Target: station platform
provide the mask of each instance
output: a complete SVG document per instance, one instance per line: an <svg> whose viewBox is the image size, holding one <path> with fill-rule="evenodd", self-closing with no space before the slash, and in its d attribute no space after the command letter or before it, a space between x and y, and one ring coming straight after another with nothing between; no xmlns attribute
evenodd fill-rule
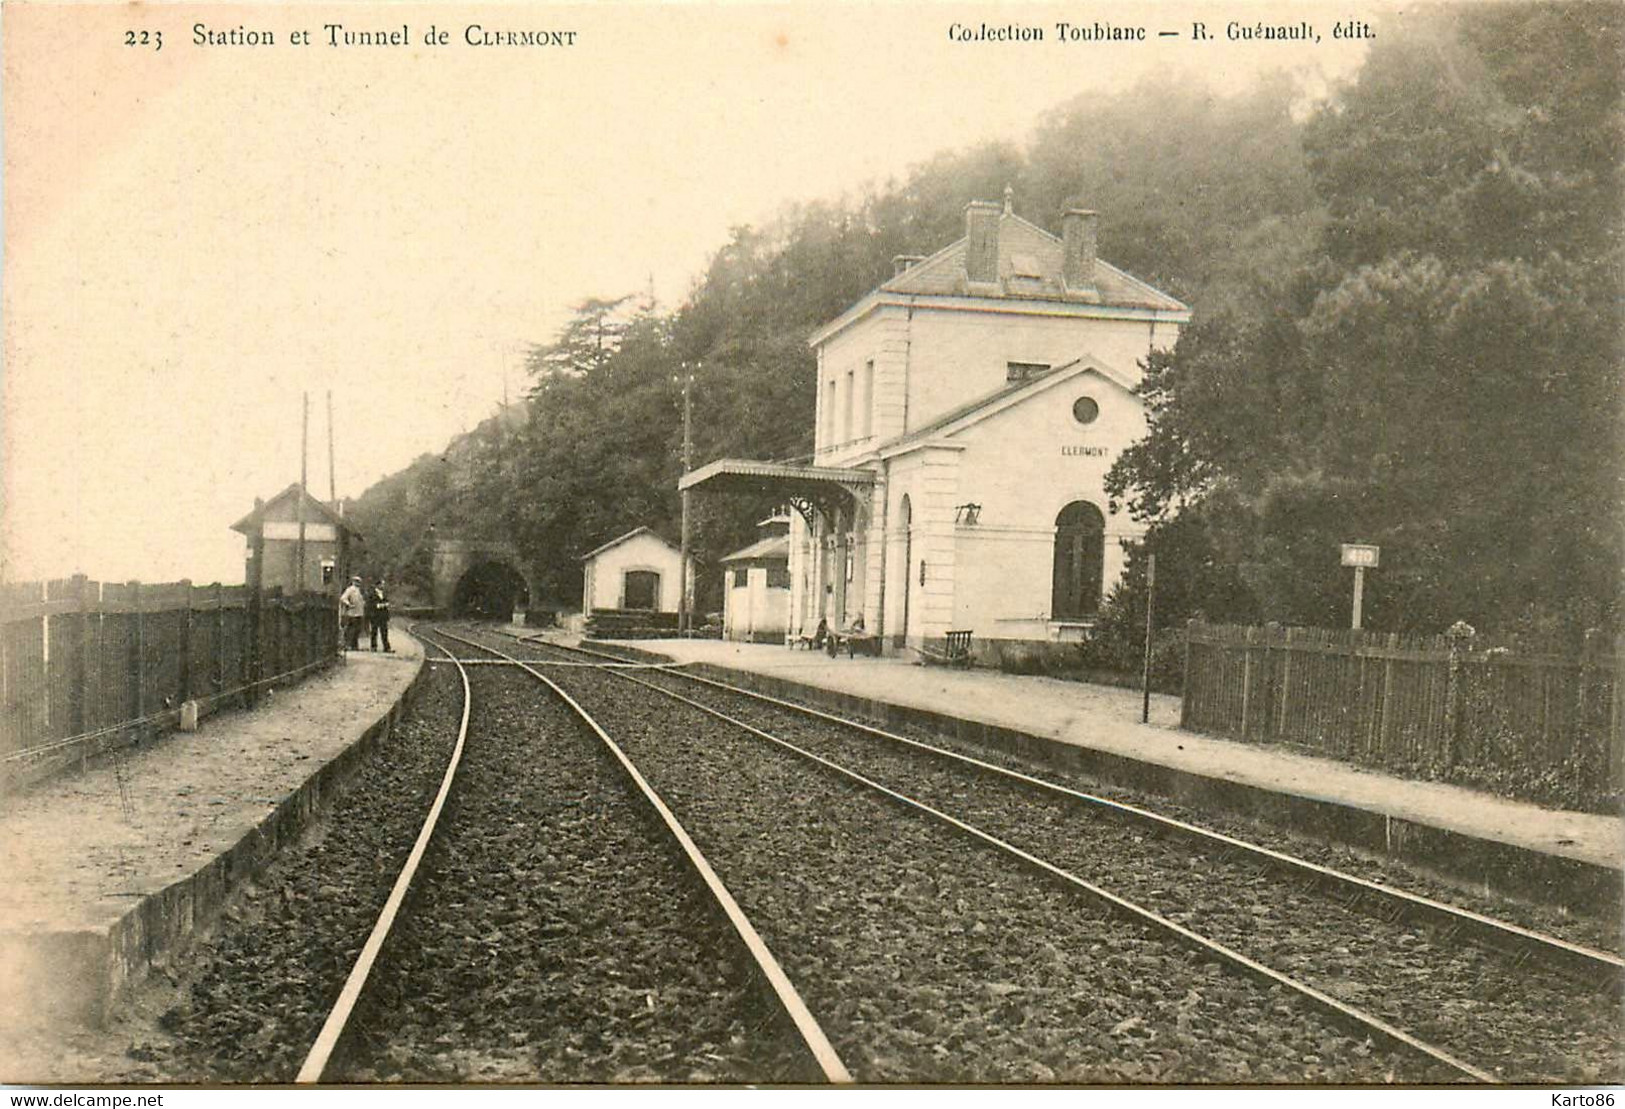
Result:
<svg viewBox="0 0 1625 1109"><path fill-rule="evenodd" d="M194 733L173 732L80 771L70 771L0 800L0 873L5 873L5 898L0 900L0 1018L27 1023L65 1019L94 1025L123 987L208 921L233 887L299 833L365 752L388 733L424 668L422 647L402 630L392 654L359 651L300 684L271 690L254 709L224 711L205 718Z"/></svg>
<svg viewBox="0 0 1625 1109"><path fill-rule="evenodd" d="M626 644L683 662L752 676L761 692L809 692L829 706L863 710L874 717L920 723L1121 784L1247 815L1412 863L1462 883L1610 916L1617 915L1625 851L1625 821L1616 816L1554 810L1445 783L1411 780L1278 747L1245 743L1179 730L1180 698L1153 693L1148 723L1141 723L1141 691L985 670L924 667L906 658L837 658L787 647L692 639L662 639Z"/></svg>

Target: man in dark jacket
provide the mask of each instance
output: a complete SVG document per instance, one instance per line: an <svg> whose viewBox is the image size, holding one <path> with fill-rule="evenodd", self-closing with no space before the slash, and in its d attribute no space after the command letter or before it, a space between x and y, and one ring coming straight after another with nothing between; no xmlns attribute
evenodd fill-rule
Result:
<svg viewBox="0 0 1625 1109"><path fill-rule="evenodd" d="M368 591L366 599L371 637L371 648L376 651L381 637L384 652L392 653L389 638L390 606L386 591L386 582L380 577Z"/></svg>

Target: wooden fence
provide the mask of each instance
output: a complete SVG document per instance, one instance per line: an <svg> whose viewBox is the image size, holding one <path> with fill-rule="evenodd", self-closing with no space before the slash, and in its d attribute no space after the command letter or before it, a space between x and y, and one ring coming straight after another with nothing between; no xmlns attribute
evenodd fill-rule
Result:
<svg viewBox="0 0 1625 1109"><path fill-rule="evenodd" d="M175 725L186 702L195 700L203 714L225 703L250 704L266 685L289 680L339 657L336 600L320 593L286 597L274 589L257 599L248 587L194 586L188 581L159 584L95 582L80 578L0 585L0 781L35 776L24 769L81 758L145 731Z"/></svg>
<svg viewBox="0 0 1625 1109"><path fill-rule="evenodd" d="M1513 796L1573 808L1606 808L1618 801L1625 750L1621 737L1625 695L1619 669L1625 650L1593 633L1582 651L1570 656L1475 649L1465 624L1442 636L1419 636L1303 628L1218 626L1194 623L1187 628L1182 727L1248 740L1285 743L1346 761L1485 787Z"/></svg>

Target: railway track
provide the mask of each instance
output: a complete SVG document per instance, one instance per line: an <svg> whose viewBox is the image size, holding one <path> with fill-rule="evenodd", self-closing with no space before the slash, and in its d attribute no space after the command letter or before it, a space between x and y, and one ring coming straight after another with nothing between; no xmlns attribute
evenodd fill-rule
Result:
<svg viewBox="0 0 1625 1109"><path fill-rule="evenodd" d="M1120 888L1147 903L1145 919L1191 943L1193 927L1212 932L1237 968L1294 990L1342 1021L1480 1081L1617 1081L1620 1071L1617 1002L1620 963L1618 957L1310 863L1274 851L827 714L667 669L621 671L620 676L675 696L674 684L706 691L702 708L768 739L765 726L794 736L804 758L852 763L842 773L908 785L912 798L892 789L892 799L956 820L966 834L1034 846L1023 861L1068 882L1088 873L1097 856L1148 860L1115 880ZM558 665L560 647L531 646ZM1111 902L1114 896L1095 886L1090 892ZM1137 909L1117 905L1117 911L1139 917Z"/></svg>
<svg viewBox="0 0 1625 1109"><path fill-rule="evenodd" d="M850 1077L777 964L688 836L615 743L560 689L540 702L513 672L486 671L478 678L441 648L456 667L465 694L457 744L415 845L297 1077L298 1082L410 1079L448 1081L847 1081Z"/></svg>
<svg viewBox="0 0 1625 1109"><path fill-rule="evenodd" d="M463 698L457 673L425 674L411 705L388 736L363 759L319 820L296 842L283 846L265 868L233 894L218 918L180 961L160 973L178 988L160 991L162 1007L153 1027L131 1046L129 1054L154 1066L161 1080L212 1083L287 1083L294 1078L368 936L443 781L459 729Z"/></svg>
<svg viewBox="0 0 1625 1109"><path fill-rule="evenodd" d="M1493 1081L1494 1077L1400 1030L1029 856L1012 867L1007 843L849 772L841 779L805 772L809 753L784 746L763 747L761 731L691 705L654 714L619 682L646 679L630 668L612 677L601 668L576 666L550 675L606 722L654 776L726 874L751 896L747 909L797 963L791 969L860 1081L1237 1081ZM940 1025L940 1014L969 1014L949 1036ZM463 637L468 646L498 654L497 648ZM965 850L966 834L977 837L981 848ZM1007 857L996 864L986 850L991 847Z"/></svg>

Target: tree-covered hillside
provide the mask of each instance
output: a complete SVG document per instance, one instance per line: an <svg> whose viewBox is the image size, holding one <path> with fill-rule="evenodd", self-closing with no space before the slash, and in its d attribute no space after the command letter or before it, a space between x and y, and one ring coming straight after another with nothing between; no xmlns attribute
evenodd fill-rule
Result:
<svg viewBox="0 0 1625 1109"><path fill-rule="evenodd" d="M1443 14L1374 50L1361 75L1306 123L1301 150L1323 213L1314 251L1291 266L1258 273L1275 291L1262 306L1209 313L1170 357L1156 359L1143 390L1154 411L1154 431L1115 468L1116 491L1145 519L1181 518L1177 556L1225 568L1230 584L1196 603L1218 614L1332 626L1346 620L1349 582L1334 556L1341 541L1377 543L1384 551L1367 603L1368 627L1438 631L1458 619L1500 632L1573 632L1616 621L1621 548L1621 196L1620 9L1614 5L1479 6Z"/></svg>

